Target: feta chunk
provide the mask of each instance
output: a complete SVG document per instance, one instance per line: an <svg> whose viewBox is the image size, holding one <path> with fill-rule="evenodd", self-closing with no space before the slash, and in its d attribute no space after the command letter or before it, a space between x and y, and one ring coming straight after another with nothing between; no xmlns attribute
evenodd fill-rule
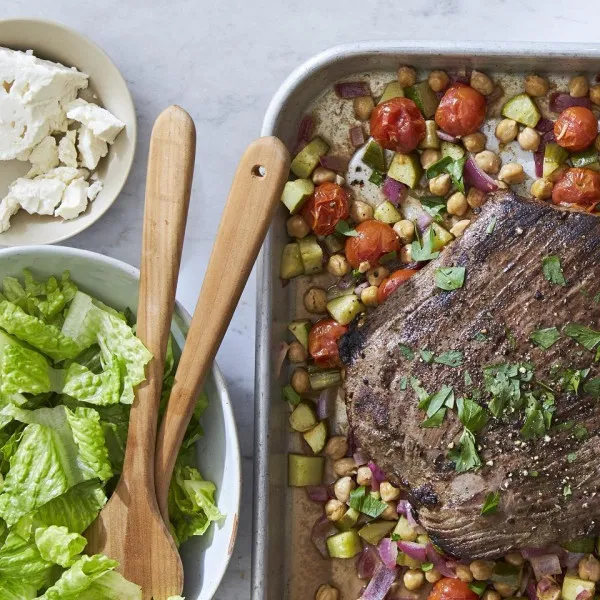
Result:
<svg viewBox="0 0 600 600"><path fill-rule="evenodd" d="M76 136L76 131L72 130L67 132L65 136L60 141L58 145L58 155L60 162L69 167L77 168L77 151L75 146Z"/></svg>
<svg viewBox="0 0 600 600"><path fill-rule="evenodd" d="M99 180L95 180L89 187L87 193L88 199L93 202L103 188L103 183Z"/></svg>
<svg viewBox="0 0 600 600"><path fill-rule="evenodd" d="M10 227L10 218L18 211L20 207L17 201L13 198L9 196L5 196L0 203L0 233L7 231Z"/></svg>
<svg viewBox="0 0 600 600"><path fill-rule="evenodd" d="M55 178L47 178L40 177L33 179L19 178L9 186L8 197L16 202L30 214L52 215L55 209L61 201L66 185L61 181Z"/></svg>
<svg viewBox="0 0 600 600"><path fill-rule="evenodd" d="M56 209L54 214L66 220L72 219L76 217L86 209L88 201L88 192L89 184L82 178L77 178L68 185L63 194L60 206Z"/></svg>
<svg viewBox="0 0 600 600"><path fill-rule="evenodd" d="M57 179L66 185L68 185L74 180L81 177L81 178L86 179L89 173L86 169L79 169L71 167L67 167L59 166L37 177L36 179L43 178L53 178Z"/></svg>
<svg viewBox="0 0 600 600"><path fill-rule="evenodd" d="M51 136L47 136L34 148L29 157L32 167L26 177L32 178L38 175L46 172L58 166L59 162L58 150L55 138Z"/></svg>
<svg viewBox="0 0 600 600"><path fill-rule="evenodd" d="M68 105L66 114L68 118L77 121L91 130L96 137L110 144L114 142L116 137L126 125L107 110L95 104L89 103L82 99L76 99Z"/></svg>
<svg viewBox="0 0 600 600"><path fill-rule="evenodd" d="M96 168L100 159L108 154L108 146L106 142L96 137L92 131L87 126L82 125L79 131L79 134L77 147L79 151L81 165L86 168L92 170Z"/></svg>

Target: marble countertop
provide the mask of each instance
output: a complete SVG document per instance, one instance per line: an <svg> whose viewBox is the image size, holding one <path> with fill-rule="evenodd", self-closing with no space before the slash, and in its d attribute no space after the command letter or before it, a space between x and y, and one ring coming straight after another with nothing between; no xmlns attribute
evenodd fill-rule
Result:
<svg viewBox="0 0 600 600"><path fill-rule="evenodd" d="M263 115L272 95L290 71L315 53L337 43L369 39L410 39L596 42L600 8L585 0L492 0L412 0L381 1L347 0L290 2L285 0L105 0L99 3L70 0L8 0L2 3L2 17L31 17L58 20L83 32L103 47L124 74L132 92L139 118L139 146L134 168L122 196L101 220L67 244L93 250L139 266L145 171L149 137L153 120L164 107L175 102L188 110L196 121L198 136L196 170L178 296L188 310L193 310L231 179L245 146L259 134ZM251 518L253 453L255 282L254 275L248 284L217 358L228 382L238 423L243 461L244 493L238 541L225 579L215 598L222 600L247 600L250 595Z"/></svg>

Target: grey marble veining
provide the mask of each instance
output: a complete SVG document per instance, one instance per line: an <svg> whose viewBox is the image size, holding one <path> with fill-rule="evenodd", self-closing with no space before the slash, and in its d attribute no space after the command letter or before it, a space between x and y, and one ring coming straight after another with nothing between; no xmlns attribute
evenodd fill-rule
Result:
<svg viewBox="0 0 600 600"><path fill-rule="evenodd" d="M178 294L186 309L193 310L223 205L237 162L246 145L258 134L269 99L290 71L319 50L341 42L371 39L499 40L596 42L600 10L593 2L578 0L414 0L301 0L106 0L98 2L67 0L3 0L0 17L30 17L54 19L74 27L99 43L118 65L130 85L139 117L139 146L134 168L123 194L108 213L86 232L68 241L69 245L93 250L139 265L146 156L152 122L161 109L174 102L191 112L198 129L196 172ZM227 575L216 597L220 600L246 600L250 594L250 582L255 280L251 278L217 358L231 391L238 422L243 460L244 490L239 537Z"/></svg>

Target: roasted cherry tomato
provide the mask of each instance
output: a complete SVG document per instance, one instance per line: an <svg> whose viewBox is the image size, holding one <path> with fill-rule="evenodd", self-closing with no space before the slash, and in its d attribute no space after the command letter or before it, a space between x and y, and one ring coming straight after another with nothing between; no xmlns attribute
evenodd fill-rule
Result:
<svg viewBox="0 0 600 600"><path fill-rule="evenodd" d="M394 272L382 281L378 289L377 300L379 304L383 303L397 288L418 272L416 269L401 269Z"/></svg>
<svg viewBox="0 0 600 600"><path fill-rule="evenodd" d="M403 97L397 97L376 106L371 115L370 124L370 132L373 137L382 147L399 152L407 153L416 149L419 143L425 136L426 128L425 119L414 101Z"/></svg>
<svg viewBox="0 0 600 600"><path fill-rule="evenodd" d="M340 185L331 182L327 182L318 186L303 208L302 215L316 235L328 235L333 233L337 224L340 220L347 219L349 215L349 198L347 193Z"/></svg>
<svg viewBox="0 0 600 600"><path fill-rule="evenodd" d="M435 114L435 121L442 130L453 136L465 136L476 132L482 126L486 113L486 101L483 95L468 85L461 83L455 83L446 91L439 104Z"/></svg>
<svg viewBox="0 0 600 600"><path fill-rule="evenodd" d="M354 268L358 268L362 262L368 262L371 268L376 266L381 256L390 252L399 250L399 241L397 236L393 229L388 225L379 221L373 220L369 220L361 223L356 227L357 236L353 237L348 237L345 246L346 258Z"/></svg>
<svg viewBox="0 0 600 600"><path fill-rule="evenodd" d="M338 347L337 343L338 339L348 331L348 327L342 325L332 319L323 319L314 324L309 333L308 340L308 350L316 365L323 368L331 368L341 366Z"/></svg>
<svg viewBox="0 0 600 600"><path fill-rule="evenodd" d="M592 111L585 107L577 106L566 108L559 116L554 125L554 134L558 144L569 151L575 152L583 150L593 143L598 133L598 122Z"/></svg>
<svg viewBox="0 0 600 600"><path fill-rule="evenodd" d="M562 176L553 188L552 199L555 204L574 204L590 209L600 202L600 173L590 169L582 168L570 168L565 171Z"/></svg>
<svg viewBox="0 0 600 600"><path fill-rule="evenodd" d="M479 596L475 592L470 589L468 584L458 579L450 578L446 578L441 579L435 584L428 597L428 600L478 600Z"/></svg>

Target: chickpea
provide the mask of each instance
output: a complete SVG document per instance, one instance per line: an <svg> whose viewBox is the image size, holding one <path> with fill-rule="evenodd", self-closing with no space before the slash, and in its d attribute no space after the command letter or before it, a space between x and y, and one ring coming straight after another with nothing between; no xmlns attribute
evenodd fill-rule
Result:
<svg viewBox="0 0 600 600"><path fill-rule="evenodd" d="M588 554L578 563L578 574L581 579L594 582L598 582L600 579L600 562L592 554Z"/></svg>
<svg viewBox="0 0 600 600"><path fill-rule="evenodd" d="M335 588L327 584L322 584L318 589L315 596L315 600L339 600L339 591Z"/></svg>
<svg viewBox="0 0 600 600"><path fill-rule="evenodd" d="M423 586L425 579L424 573L419 569L410 569L403 575L403 583L407 590L412 591L420 589Z"/></svg>
<svg viewBox="0 0 600 600"><path fill-rule="evenodd" d="M336 174L335 181L336 184L343 187L345 185L346 181L344 177L339 174Z"/></svg>
<svg viewBox="0 0 600 600"><path fill-rule="evenodd" d="M293 341L290 345L288 351L288 358L291 363L302 363L306 361L307 355L306 349L304 347L301 343L297 341Z"/></svg>
<svg viewBox="0 0 600 600"><path fill-rule="evenodd" d="M305 309L309 312L315 314L321 314L326 312L327 296L327 292L321 288L313 287L307 290L303 298Z"/></svg>
<svg viewBox="0 0 600 600"><path fill-rule="evenodd" d="M319 166L314 171L312 176L312 180L315 185L319 185L326 182L334 182L336 177L336 173L329 169Z"/></svg>
<svg viewBox="0 0 600 600"><path fill-rule="evenodd" d="M375 105L372 96L361 96L354 98L353 102L354 112L357 119L361 121L365 121L369 120L372 111Z"/></svg>
<svg viewBox="0 0 600 600"><path fill-rule="evenodd" d="M367 279L371 287L372 286L379 286L385 278L389 275L389 270L386 268L381 266L370 269L367 273Z"/></svg>
<svg viewBox="0 0 600 600"><path fill-rule="evenodd" d="M465 195L461 192L458 191L451 195L447 202L447 209L448 213L452 215L463 216L467 212L468 208L468 204Z"/></svg>
<svg viewBox="0 0 600 600"><path fill-rule="evenodd" d="M430 72L428 78L428 82L431 89L435 92L441 92L445 90L448 86L450 81L449 77L445 71L441 70L434 70Z"/></svg>
<svg viewBox="0 0 600 600"><path fill-rule="evenodd" d="M435 583L441 579L442 575L434 568L433 568L426 572L425 573L425 579L430 583Z"/></svg>
<svg viewBox="0 0 600 600"><path fill-rule="evenodd" d="M533 97L541 97L545 96L548 92L549 86L547 80L540 76L535 74L531 74L526 77L524 84L525 90L527 94Z"/></svg>
<svg viewBox="0 0 600 600"><path fill-rule="evenodd" d="M470 225L471 221L470 219L461 220L454 224L450 230L450 233L456 237L460 237L464 232L469 225Z"/></svg>
<svg viewBox="0 0 600 600"><path fill-rule="evenodd" d="M369 261L364 261L359 264L358 271L361 273L366 273L371 267Z"/></svg>
<svg viewBox="0 0 600 600"><path fill-rule="evenodd" d="M471 571L468 566L460 564L456 566L456 574L458 579L464 582L469 583L473 581L473 575Z"/></svg>
<svg viewBox="0 0 600 600"><path fill-rule="evenodd" d="M471 186L467 194L467 201L468 205L472 208L480 208L487 200L487 194L481 190Z"/></svg>
<svg viewBox="0 0 600 600"><path fill-rule="evenodd" d="M378 305L378 301L377 297L378 291L378 286L372 285L362 290L361 295L361 300L364 305L368 307L373 307Z"/></svg>
<svg viewBox="0 0 600 600"><path fill-rule="evenodd" d="M445 196L449 191L451 187L451 179L448 173L443 173L429 180L429 188L432 194L439 196Z"/></svg>
<svg viewBox="0 0 600 600"><path fill-rule="evenodd" d="M551 585L542 589L540 580L536 589L536 595L539 600L560 600L561 596L561 588L555 583L551 580Z"/></svg>
<svg viewBox="0 0 600 600"><path fill-rule="evenodd" d="M328 441L325 447L325 455L333 460L338 460L344 457L348 450L348 443L346 437L342 436L332 436Z"/></svg>
<svg viewBox="0 0 600 600"><path fill-rule="evenodd" d="M489 174L496 174L500 169L500 159L498 155L493 152L488 150L484 150L484 151L477 153L474 158L480 168L485 172Z"/></svg>
<svg viewBox="0 0 600 600"><path fill-rule="evenodd" d="M353 475L357 473L357 467L355 462L352 457L347 457L336 460L333 464L333 468L334 472L337 476L342 477Z"/></svg>
<svg viewBox="0 0 600 600"><path fill-rule="evenodd" d="M396 527L395 532L400 536L401 540L415 542L413 541L417 540L418 535L417 531L410 525L405 517L401 517Z"/></svg>
<svg viewBox="0 0 600 600"><path fill-rule="evenodd" d="M387 502L392 501L398 500L400 496L400 490L387 481L383 481L380 485L380 492L382 500Z"/></svg>
<svg viewBox="0 0 600 600"><path fill-rule="evenodd" d="M372 206L362 201L357 200L352 203L350 210L350 217L354 222L359 223L369 220L373 219L373 215L374 211Z"/></svg>
<svg viewBox="0 0 600 600"><path fill-rule="evenodd" d="M469 568L475 580L482 581L486 581L490 579L492 575L494 564L492 561L477 560L472 562L469 566Z"/></svg>
<svg viewBox="0 0 600 600"><path fill-rule="evenodd" d="M572 77L568 84L570 96L575 98L584 97L588 95L589 85L587 77L583 75Z"/></svg>
<svg viewBox="0 0 600 600"><path fill-rule="evenodd" d="M517 163L508 163L501 168L499 175L499 179L509 184L515 184L522 183L525 179L525 175L522 164Z"/></svg>
<svg viewBox="0 0 600 600"><path fill-rule="evenodd" d="M405 244L411 243L414 239L415 233L415 227L413 222L409 220L404 219L399 221L393 225L393 228L402 243Z"/></svg>
<svg viewBox="0 0 600 600"><path fill-rule="evenodd" d="M408 87L414 85L416 81L416 70L409 66L401 66L398 70L397 75L399 83L403 87Z"/></svg>
<svg viewBox="0 0 600 600"><path fill-rule="evenodd" d="M360 466L357 471L357 475L356 479L359 486L370 486L372 479L372 473L371 469L367 466Z"/></svg>
<svg viewBox="0 0 600 600"><path fill-rule="evenodd" d="M301 215L293 215L287 220L286 225L287 232L289 236L294 238L301 239L307 236L310 231L310 227L309 226Z"/></svg>
<svg viewBox="0 0 600 600"><path fill-rule="evenodd" d="M396 521L400 518L397 512L397 502L387 502L387 507L381 515L382 519L390 521Z"/></svg>
<svg viewBox="0 0 600 600"><path fill-rule="evenodd" d="M413 262L411 245L408 244L401 247L399 254L400 261L404 264L409 264Z"/></svg>
<svg viewBox="0 0 600 600"><path fill-rule="evenodd" d="M306 394L311 388L309 375L307 370L303 368L296 368L293 373L291 377L291 385L294 390L300 395Z"/></svg>
<svg viewBox="0 0 600 600"><path fill-rule="evenodd" d="M600 105L600 85L595 85L590 88L589 93L590 100L596 105Z"/></svg>
<svg viewBox="0 0 600 600"><path fill-rule="evenodd" d="M515 588L505 583L496 582L492 585L502 598L507 598L514 595Z"/></svg>
<svg viewBox="0 0 600 600"><path fill-rule="evenodd" d="M325 505L325 514L327 518L331 521L335 522L340 520L344 515L346 511L346 505L338 500L336 499L330 499Z"/></svg>
<svg viewBox="0 0 600 600"><path fill-rule="evenodd" d="M331 274L335 276L341 277L350 272L351 267L345 256L338 254L333 254L329 259L327 265L327 271Z"/></svg>
<svg viewBox="0 0 600 600"><path fill-rule="evenodd" d="M353 479L349 476L345 476L336 481L334 488L334 493L337 499L341 502L345 503L349 500L351 491L352 491L356 488L356 484Z"/></svg>
<svg viewBox="0 0 600 600"><path fill-rule="evenodd" d="M439 150L431 149L425 149L422 153L420 158L421 164L424 169L428 168L439 160L441 159L441 153Z"/></svg>
<svg viewBox="0 0 600 600"><path fill-rule="evenodd" d="M462 138L462 141L467 151L475 153L479 152L484 150L487 142L487 138L485 134L481 132L477 132L467 135Z"/></svg>
<svg viewBox="0 0 600 600"><path fill-rule="evenodd" d="M483 73L478 71L474 70L471 75L470 82L471 87L472 87L483 95L485 96L490 95L494 88L494 84L490 77Z"/></svg>
<svg viewBox="0 0 600 600"><path fill-rule="evenodd" d="M551 197L553 188L553 183L546 179L537 179L532 185L530 191L533 196L539 199L547 199Z"/></svg>
<svg viewBox="0 0 600 600"><path fill-rule="evenodd" d="M523 150L527 151L531 151L535 152L539 147L541 141L541 137L539 133L534 129L530 127L525 127L519 134L517 140Z"/></svg>
<svg viewBox="0 0 600 600"><path fill-rule="evenodd" d="M517 122L511 119L506 118L500 121L497 126L495 131L495 135L498 140L502 143L506 144L512 142L517 136L519 131Z"/></svg>
<svg viewBox="0 0 600 600"><path fill-rule="evenodd" d="M500 595L497 591L493 590L487 590L483 593L482 598L482 600L501 600L501 596Z"/></svg>

